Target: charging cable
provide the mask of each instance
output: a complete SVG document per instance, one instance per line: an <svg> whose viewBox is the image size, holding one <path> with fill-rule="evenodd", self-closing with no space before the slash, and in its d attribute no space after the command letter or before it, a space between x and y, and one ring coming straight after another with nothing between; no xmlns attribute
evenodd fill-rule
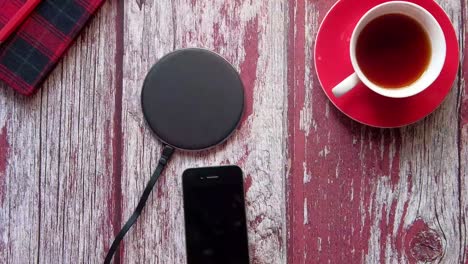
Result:
<svg viewBox="0 0 468 264"><path fill-rule="evenodd" d="M126 234L140 216L144 207L153 188L165 167L174 152L174 148L170 146L166 145L163 149L161 156L159 160L158 165L146 186L142 195L135 210L115 238L106 256L104 264L110 264L113 256L118 248L120 243L123 239Z"/></svg>

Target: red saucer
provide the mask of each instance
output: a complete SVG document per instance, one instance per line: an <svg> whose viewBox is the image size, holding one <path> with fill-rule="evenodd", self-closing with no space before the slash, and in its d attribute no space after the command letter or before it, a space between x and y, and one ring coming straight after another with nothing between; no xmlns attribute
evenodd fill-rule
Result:
<svg viewBox="0 0 468 264"><path fill-rule="evenodd" d="M359 19L370 9L375 6L388 1L384 0L365 0L361 1L347 0L339 0L331 9L325 17L321 25L317 36L315 48L315 65L319 80L324 91L332 103L342 112L354 120L370 126L387 128L404 126L415 122L425 117L435 110L442 102L449 92L456 77L458 66L458 43L455 31L448 16L440 6L433 0L413 0L407 1L420 5L431 13L439 23L446 37L447 52L444 66L440 75L433 84L424 91L412 97L398 99L384 97L370 90L361 83L351 91L339 98L335 97L332 93L332 88L348 76L353 73L349 52L349 43L352 32Z"/></svg>

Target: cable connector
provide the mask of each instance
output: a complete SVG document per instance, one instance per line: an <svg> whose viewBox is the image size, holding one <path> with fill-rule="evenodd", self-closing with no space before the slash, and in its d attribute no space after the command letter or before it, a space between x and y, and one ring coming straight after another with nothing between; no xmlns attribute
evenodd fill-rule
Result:
<svg viewBox="0 0 468 264"><path fill-rule="evenodd" d="M161 156L159 160L159 164L163 165L164 166L166 165L168 161L171 157L174 152L174 148L168 145L167 145L165 146L164 147Z"/></svg>

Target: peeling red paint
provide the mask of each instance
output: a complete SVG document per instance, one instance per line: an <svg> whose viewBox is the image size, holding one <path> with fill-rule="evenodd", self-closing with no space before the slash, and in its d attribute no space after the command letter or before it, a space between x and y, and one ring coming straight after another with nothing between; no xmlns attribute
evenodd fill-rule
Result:
<svg viewBox="0 0 468 264"><path fill-rule="evenodd" d="M249 224L249 225L252 229L253 230L257 230L257 226L261 224L265 217L265 215L264 214L260 214L256 216L255 219L251 220Z"/></svg>
<svg viewBox="0 0 468 264"><path fill-rule="evenodd" d="M108 130L109 134L106 136L106 140L110 139L109 146L112 150L112 170L108 171L111 175L112 182L110 186L111 190L109 190L112 201L108 206L110 211L108 213L112 228L112 232L116 235L121 230L122 216L122 189L121 182L123 166L122 164L123 148L122 117L123 101L122 103L123 95L123 74L124 44L123 40L124 30L124 4L123 3L117 8L115 28L117 42L116 43L116 51L114 59L115 63L117 66L115 73L115 91L113 101L115 105L113 110L112 123L108 125ZM125 247L125 240L120 245L119 249L114 256L114 260L116 263L120 263L121 259L120 259Z"/></svg>
<svg viewBox="0 0 468 264"><path fill-rule="evenodd" d="M243 61L240 66L240 72L241 78L245 87L245 108L244 112L243 121L244 121L252 114L253 110L253 93L255 85L257 69L257 65L259 57L258 43L259 39L258 24L258 17L256 17L249 21L246 26L246 30L243 42L243 44L245 51L245 57Z"/></svg>
<svg viewBox="0 0 468 264"><path fill-rule="evenodd" d="M288 245L288 263L348 263L350 259L362 261L368 253L372 222L377 217L376 213L384 216L379 224L381 235L380 253L384 256L386 238L392 234L395 221L396 199L390 204L384 204L381 212L375 210L377 195L376 190L371 187L380 182L389 182L392 190L398 187L400 179L400 160L401 138L399 130L384 130L372 128L356 123L344 115L331 104L323 92L314 71L313 52L313 45L306 45L305 22L307 6L305 2L290 0L289 10L288 69L288 132L288 152L291 162L287 185ZM318 24L333 3L326 1L311 5L318 9ZM309 182L304 183L304 166L312 176ZM305 77L307 66L310 70L312 80L306 83ZM311 123L304 122L304 116L310 115L307 111L311 112ZM306 93L310 93L309 99L313 102L305 102ZM304 220L305 214L309 216L307 225ZM303 209L307 198L307 212Z"/></svg>
<svg viewBox="0 0 468 264"><path fill-rule="evenodd" d="M247 146L248 145L244 146L244 152L242 156L237 163L239 167L243 168L243 166L244 166L246 162L248 157L249 157L250 151L249 151Z"/></svg>
<svg viewBox="0 0 468 264"><path fill-rule="evenodd" d="M6 172L8 153L9 155L9 150L10 146L9 146L7 130L6 126L5 126L1 129L0 134L0 175L2 175Z"/></svg>
<svg viewBox="0 0 468 264"><path fill-rule="evenodd" d="M251 175L247 175L245 179L244 187L244 191L247 193L252 185L252 179Z"/></svg>
<svg viewBox="0 0 468 264"><path fill-rule="evenodd" d="M225 42L224 36L220 31L220 26L218 22L213 25L213 30L214 46L217 52L219 52L218 49L226 45L226 40Z"/></svg>
<svg viewBox="0 0 468 264"><path fill-rule="evenodd" d="M112 141L112 134L113 132L110 125L110 121L108 120L107 119L104 125L104 129L105 133L104 138L105 153L103 153L105 162L105 172L108 173L112 172L113 159L113 155L112 150L113 152ZM112 206L116 201L115 200L115 194L113 195L108 195L107 198L107 204L110 205L106 207L107 209L107 214L109 215L113 215L117 212L113 211L116 209ZM78 163L76 152L72 152L73 158L73 160L77 165ZM111 226L112 224L112 219L109 219ZM118 228L118 225L114 225L114 228Z"/></svg>
<svg viewBox="0 0 468 264"><path fill-rule="evenodd" d="M441 239L439 234L430 228L422 219L418 219L409 227L405 235L405 251L407 256L409 257L410 263L417 263L418 261L429 262L434 260L443 255L443 251Z"/></svg>
<svg viewBox="0 0 468 264"><path fill-rule="evenodd" d="M468 264L468 247L467 245L464 256L465 258L465 262L466 260L465 264Z"/></svg>
<svg viewBox="0 0 468 264"><path fill-rule="evenodd" d="M162 173L156 184L157 191L156 193L158 201L163 199L167 196L166 193L167 190L166 190L165 186L167 186L166 183L166 177L163 175L166 173ZM149 179L153 172L151 172L151 175L148 175L148 181ZM156 169L155 167L153 170ZM143 191L144 190L140 191L143 192Z"/></svg>
<svg viewBox="0 0 468 264"><path fill-rule="evenodd" d="M425 262L431 262L442 256L443 250L440 236L436 232L432 230L428 230L420 232L412 239L410 243L410 247L411 255L415 260Z"/></svg>
<svg viewBox="0 0 468 264"><path fill-rule="evenodd" d="M400 221L400 223L397 230L397 235L395 239L395 246L398 250L398 257L399 257L405 254L404 250L405 238L405 234L407 234L403 231L404 221ZM403 212L401 218L401 219L405 219L405 215L406 216L409 203L410 202L406 201L403 208Z"/></svg>
<svg viewBox="0 0 468 264"><path fill-rule="evenodd" d="M380 253L381 263L384 263L385 249L386 245L385 240L386 242L386 238L389 231L389 229L391 233L391 229L387 221L386 214L387 216L387 207L385 204L382 209L382 217L379 228L380 230Z"/></svg>
<svg viewBox="0 0 468 264"><path fill-rule="evenodd" d="M106 120L104 124L104 132L105 130L104 140L105 154L104 152L105 158L104 156L105 162L105 171L109 173L112 169L112 161L113 163L112 156L113 158L112 151L112 132L110 120ZM76 154L74 152L75 159L75 163L76 161Z"/></svg>
<svg viewBox="0 0 468 264"><path fill-rule="evenodd" d="M468 85L465 85L465 94L466 94L462 101L461 107L460 112L461 110L460 117L460 126L463 127L467 126L468 124ZM468 75L467 77L467 83L468 81Z"/></svg>
<svg viewBox="0 0 468 264"><path fill-rule="evenodd" d="M389 163L390 165L391 163L391 168L389 168L390 174L390 178L392 185L393 189L397 187L400 179L400 151L402 142L401 135L398 131L399 130L393 130L388 138L388 141L385 143L387 147L390 144L395 144L391 146L393 147L395 151L393 154L392 159ZM385 156L383 157L389 157L391 153L388 153L388 156L383 155ZM395 140L395 142L390 142L390 139Z"/></svg>
<svg viewBox="0 0 468 264"><path fill-rule="evenodd" d="M8 159L10 148L9 142L8 141L8 137L7 128L5 125L0 131L0 204L3 204L3 201L6 194L5 193L6 171L8 163Z"/></svg>
<svg viewBox="0 0 468 264"><path fill-rule="evenodd" d="M238 14L241 4L242 4L240 0L236 0L234 1L225 1L220 10L220 17L222 17L225 21L227 28L234 29L236 29L240 27L240 23L239 16L233 14ZM230 7L233 7L233 11L230 11Z"/></svg>
<svg viewBox="0 0 468 264"><path fill-rule="evenodd" d="M465 89L462 91L462 99L460 113L461 114L460 119L460 127L463 127L468 124L468 54L468 30L465 30L465 36L464 38L465 42L462 48L464 47L464 53L463 51L464 57L462 63L462 67L463 69L461 78L462 78L464 82L464 86L461 86ZM464 4L465 16L466 19L468 16L468 9L467 4Z"/></svg>
<svg viewBox="0 0 468 264"><path fill-rule="evenodd" d="M304 83L299 81L300 76L304 76L305 68L300 66L305 64L304 60L305 56L303 46L305 42L305 34L295 34L295 32L304 32L305 24L305 2L301 1L289 0L289 15L290 21L288 31L289 38L288 39L288 70L287 83L289 92L288 101L288 156L291 160L287 185L287 226L289 243L287 247L288 255L287 263L297 263L318 262L306 259L308 256L307 243L304 238L304 212L301 211L300 205L304 200L304 192L292 190L301 190L303 182L299 175L301 174L302 163L305 157L305 149L302 147L305 143L305 136L297 131L298 123L296 105L302 105L304 96ZM322 239L315 236L314 239ZM311 243L313 248L315 243Z"/></svg>

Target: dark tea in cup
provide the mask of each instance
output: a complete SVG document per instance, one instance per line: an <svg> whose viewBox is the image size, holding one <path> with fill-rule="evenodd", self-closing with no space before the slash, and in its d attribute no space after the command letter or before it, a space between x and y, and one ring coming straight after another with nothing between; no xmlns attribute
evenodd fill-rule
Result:
<svg viewBox="0 0 468 264"><path fill-rule="evenodd" d="M427 68L431 59L431 44L428 34L422 26L414 19L406 15L397 13L386 14L376 18L369 22L363 29L357 40L356 49L356 56L359 66L366 77L372 82L384 88L399 88L407 86L418 80Z"/></svg>
<svg viewBox="0 0 468 264"><path fill-rule="evenodd" d="M380 95L393 98L403 98L413 96L424 91L439 77L445 61L446 49L445 36L437 20L424 8L416 4L405 1L390 1L375 6L365 13L356 24L350 39L349 51L352 67L354 72L337 84L331 91L337 98L350 91L360 83L371 90Z"/></svg>

